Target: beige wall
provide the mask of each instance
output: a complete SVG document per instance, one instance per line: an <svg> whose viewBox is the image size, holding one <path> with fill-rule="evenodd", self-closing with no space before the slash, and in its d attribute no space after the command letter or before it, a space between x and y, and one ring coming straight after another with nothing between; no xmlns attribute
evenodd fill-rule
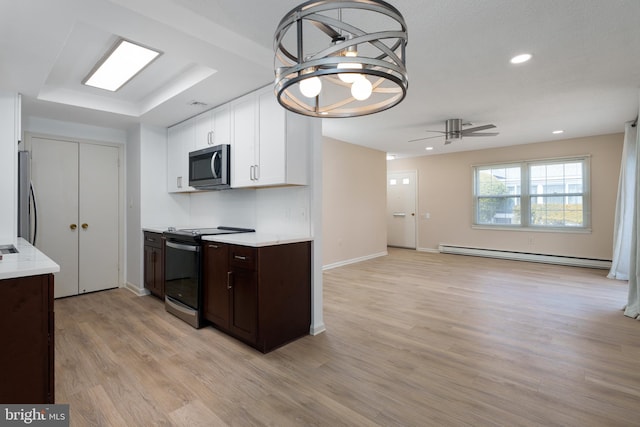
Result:
<svg viewBox="0 0 640 427"><path fill-rule="evenodd" d="M387 235L386 228L386 153L328 138L323 138L323 265L329 267L386 254Z"/></svg>
<svg viewBox="0 0 640 427"><path fill-rule="evenodd" d="M608 135L513 146L503 148L471 151L388 161L388 171L418 170L418 249L436 250L440 243L464 246L610 260L612 256L612 241L618 180L623 142L623 134ZM591 187L592 233L493 230L471 228L473 210L472 187L472 165L480 164L539 159L587 154L591 156ZM430 213L430 219L425 219L425 213Z"/></svg>

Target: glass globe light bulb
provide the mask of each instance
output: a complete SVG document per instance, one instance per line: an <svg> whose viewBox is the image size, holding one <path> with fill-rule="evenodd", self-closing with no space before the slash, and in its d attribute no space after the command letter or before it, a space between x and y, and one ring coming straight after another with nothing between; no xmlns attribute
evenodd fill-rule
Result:
<svg viewBox="0 0 640 427"><path fill-rule="evenodd" d="M362 101L367 99L371 96L372 92L372 85L370 81L364 76L360 75L360 78L357 78L352 85L351 89L351 93L353 97L357 100Z"/></svg>
<svg viewBox="0 0 640 427"><path fill-rule="evenodd" d="M322 88L322 84L321 80L317 77L311 77L302 80L299 84L300 91L305 97L310 98L314 98L320 93Z"/></svg>
<svg viewBox="0 0 640 427"><path fill-rule="evenodd" d="M337 75L340 79L340 80L346 83L352 83L356 81L360 76L360 74L345 73L341 73ZM363 65L360 63L346 62L344 63L339 63L337 66L338 69L362 69ZM357 51L353 50L347 50L344 55L346 57L357 57Z"/></svg>

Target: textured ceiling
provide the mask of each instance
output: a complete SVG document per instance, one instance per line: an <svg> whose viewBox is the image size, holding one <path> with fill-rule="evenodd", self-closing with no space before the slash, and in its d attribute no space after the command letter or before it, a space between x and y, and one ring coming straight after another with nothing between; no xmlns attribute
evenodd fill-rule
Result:
<svg viewBox="0 0 640 427"><path fill-rule="evenodd" d="M429 154L423 149L429 144L435 148L430 154L602 134L624 131L623 123L637 116L640 80L640 0L523 1L503 0L400 0L390 2L404 14L409 30L408 56L409 88L407 98L397 107L369 117L323 120L323 132L328 136L404 156ZM166 127L199 113L203 108L189 105L196 100L213 107L273 81L272 37L279 20L299 2L286 0L252 1L222 0L95 0L25 1L0 0L0 89L22 92L24 115L125 129L140 122ZM81 80L117 37L124 37L164 51L162 57L115 95L80 85ZM477 125L494 123L500 136L487 138L467 138L445 146L442 137L415 143L408 140L435 135L425 130L442 130L448 118L460 118ZM531 62L515 66L509 63L509 57L522 52L533 53ZM561 136L551 135L554 129L565 129Z"/></svg>

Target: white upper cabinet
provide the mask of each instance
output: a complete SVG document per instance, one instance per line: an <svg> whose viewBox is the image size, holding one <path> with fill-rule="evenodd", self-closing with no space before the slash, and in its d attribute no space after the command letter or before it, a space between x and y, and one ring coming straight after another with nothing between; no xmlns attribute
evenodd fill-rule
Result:
<svg viewBox="0 0 640 427"><path fill-rule="evenodd" d="M189 168L188 158L189 152L211 146L231 143L231 119L229 103L219 107L201 114L169 128L168 133L167 157L168 165L168 192L181 192L198 191L194 188L189 186Z"/></svg>
<svg viewBox="0 0 640 427"><path fill-rule="evenodd" d="M232 188L249 187L295 185L308 185L308 156L310 143L307 128L310 118L289 112L279 105L271 87L266 87L236 100L231 105L233 128L232 157L232 171L231 184Z"/></svg>
<svg viewBox="0 0 640 427"><path fill-rule="evenodd" d="M257 141L257 105L255 97L250 94L239 99L233 102L231 106L233 129L233 141L231 145L231 187L250 187L255 185L254 179L256 166L258 162Z"/></svg>
<svg viewBox="0 0 640 427"><path fill-rule="evenodd" d="M231 120L229 103L201 114L194 118L195 132L195 136L194 149L199 149L211 146L226 144L230 144L231 134Z"/></svg>
<svg viewBox="0 0 640 427"><path fill-rule="evenodd" d="M168 128L168 135L167 153L168 183L168 192L180 192L195 191L195 188L189 186L189 177L188 154L195 149L195 123L194 118Z"/></svg>
<svg viewBox="0 0 640 427"><path fill-rule="evenodd" d="M310 147L309 125L311 118L289 112L279 105L271 87L265 87L212 110L203 113L168 129L168 192L185 192L197 190L188 185L189 174L188 165L188 152L211 146L226 144L231 144L231 188L274 186L299 185L308 185L308 159Z"/></svg>

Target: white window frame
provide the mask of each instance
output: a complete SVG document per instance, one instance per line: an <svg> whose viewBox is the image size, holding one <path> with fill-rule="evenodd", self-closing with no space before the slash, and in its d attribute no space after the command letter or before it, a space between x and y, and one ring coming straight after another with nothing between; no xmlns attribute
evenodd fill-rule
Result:
<svg viewBox="0 0 640 427"><path fill-rule="evenodd" d="M591 203L590 180L590 155L563 157L488 164L472 165L473 173L473 211L472 224L473 228L537 231L580 232L591 232ZM490 168L496 169L520 167L520 194L514 195L505 195L505 197L518 197L520 201L521 216L519 224L493 224L479 223L478 218L479 213L478 200L483 196L478 194L479 178L479 170ZM573 162L582 162L582 193L572 193L566 192L540 195L531 193L530 170L532 166L570 163ZM559 226L537 225L530 223L531 213L531 197L564 197L581 196L583 200L583 226Z"/></svg>

